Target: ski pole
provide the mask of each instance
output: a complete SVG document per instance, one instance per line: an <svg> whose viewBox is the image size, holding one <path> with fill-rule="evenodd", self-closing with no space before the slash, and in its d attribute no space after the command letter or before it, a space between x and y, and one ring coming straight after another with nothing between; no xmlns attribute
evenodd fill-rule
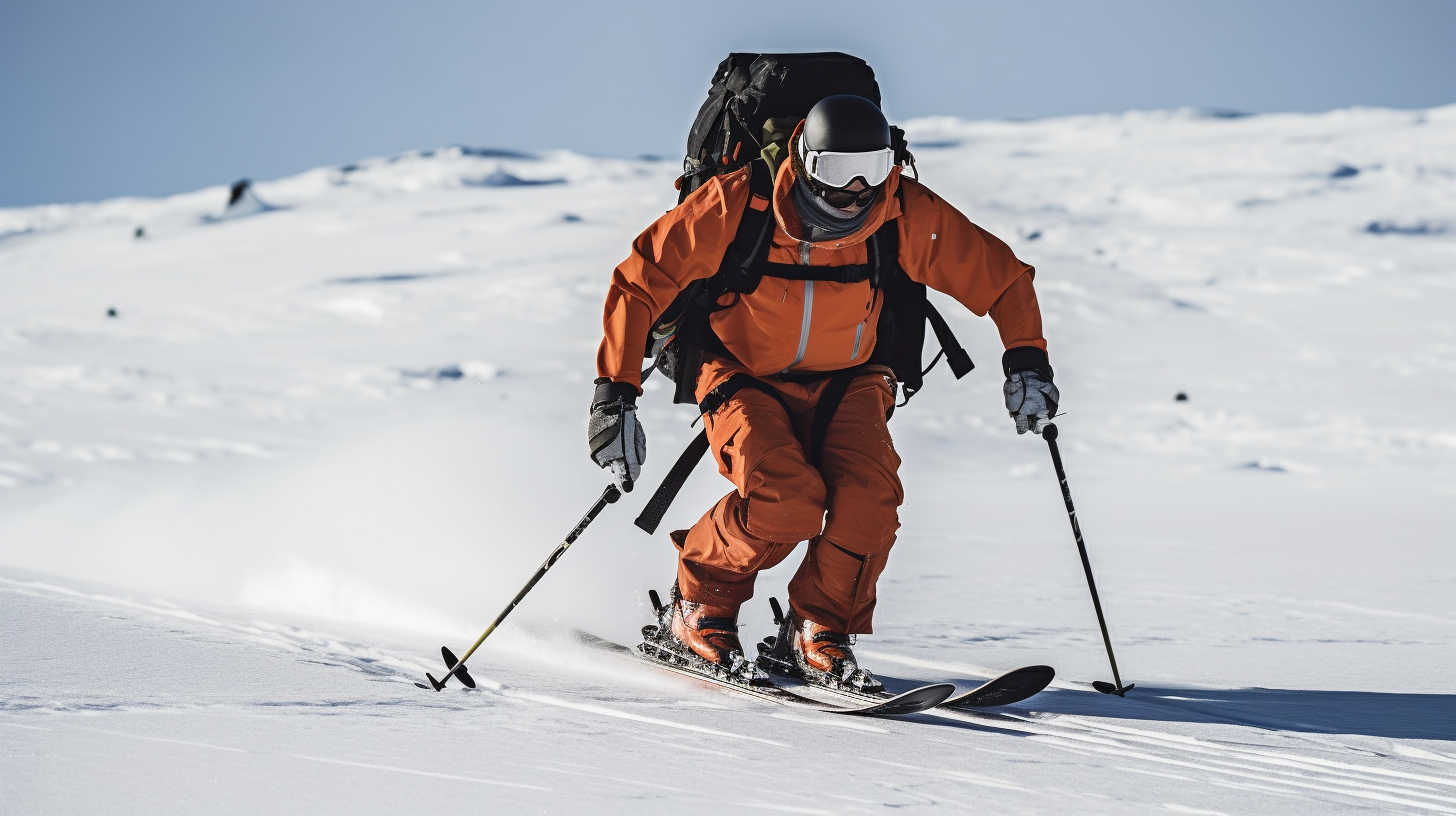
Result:
<svg viewBox="0 0 1456 816"><path fill-rule="evenodd" d="M526 584L458 660L447 647L440 648L448 670L439 680L427 672L427 677L434 690L441 691L452 676L457 676L466 687L475 688L475 683L466 670L465 663L561 557L608 504L616 502L621 496L620 488L614 483L609 485L563 541L559 543ZM429 688L423 684L415 683L421 688Z"/></svg>
<svg viewBox="0 0 1456 816"><path fill-rule="evenodd" d="M1105 694L1114 694L1121 697L1136 684L1122 685L1089 559L1073 503L1057 442L1058 430L1054 424L1047 424L1041 433L1048 445L1080 556L1116 685L1100 681L1093 681L1094 689Z"/></svg>

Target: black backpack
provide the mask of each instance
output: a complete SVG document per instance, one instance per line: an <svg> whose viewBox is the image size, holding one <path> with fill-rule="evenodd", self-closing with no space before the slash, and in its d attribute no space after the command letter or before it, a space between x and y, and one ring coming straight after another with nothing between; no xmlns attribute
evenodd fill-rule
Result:
<svg viewBox="0 0 1456 816"><path fill-rule="evenodd" d="M647 339L644 356L654 361L642 377L657 369L675 381L674 403L695 403L695 381L705 352L732 357L710 327L709 315L726 307L717 302L725 293L752 293L764 276L850 283L866 280L884 296L871 363L891 367L907 402L922 386L924 376L944 355L958 380L975 367L944 319L927 299L927 287L905 276L898 263L899 233L897 220L888 221L868 239L868 263L824 268L767 262L775 221L773 214L773 182L793 131L817 101L835 94L856 94L881 105L879 88L871 68L861 59L837 52L784 55L733 53L719 65L709 95L690 130L682 177L678 178L679 203L712 177L751 166L750 190L770 203L764 210L746 208L737 232L714 276L690 283L654 323ZM681 455L635 523L651 533L708 444L701 432ZM934 331L942 349L928 367L921 368L926 321ZM898 163L915 168L902 129L890 128ZM826 424L838 399L821 399L822 421L816 414L815 425ZM725 393L698 406L708 411L729 396ZM755 387L752 378L740 375L745 382L732 387ZM811 438L811 461L817 459Z"/></svg>
<svg viewBox="0 0 1456 816"><path fill-rule="evenodd" d="M771 207L765 210L748 209L716 275L689 285L654 323L645 349L655 368L676 381L674 403L694 403L694 380L704 351L727 353L708 325L708 315L724 307L716 304L722 293L752 293L764 275L797 280L868 281L885 295L872 362L892 368L907 400L922 387L924 375L945 355L957 379L974 367L947 324L926 298L926 287L905 276L898 267L898 227L889 221L869 240L870 263L832 268L767 263L774 221ZM689 133L683 173L678 181L679 203L710 178L752 165L752 193L772 202L773 177L787 152L789 137L813 105L828 95L851 93L881 104L880 88L869 65L859 58L836 52L788 55L732 53L719 65L708 95ZM943 350L927 368L921 368L925 321L929 321ZM902 129L891 127L892 144L900 164L914 166Z"/></svg>
<svg viewBox="0 0 1456 816"><path fill-rule="evenodd" d="M682 176L678 183L680 203L710 177L739 169L762 156L775 171L787 148L787 140L798 123L817 102L830 95L854 94L881 105L880 89L870 66L859 58L836 52L800 54L769 54L731 53L718 67L710 91L689 132ZM892 145L903 162L913 162L900 129L892 128Z"/></svg>

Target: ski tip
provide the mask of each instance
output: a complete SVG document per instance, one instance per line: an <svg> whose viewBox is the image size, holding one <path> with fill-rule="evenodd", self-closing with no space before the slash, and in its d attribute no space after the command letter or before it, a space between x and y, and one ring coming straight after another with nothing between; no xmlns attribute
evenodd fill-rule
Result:
<svg viewBox="0 0 1456 816"><path fill-rule="evenodd" d="M782 625L785 618L781 605L777 598L770 596L769 601L773 615L773 621L775 625Z"/></svg>
<svg viewBox="0 0 1456 816"><path fill-rule="evenodd" d="M922 686L867 705L845 708L824 709L833 713L863 716L883 716L896 717L919 713L938 706L955 693L954 684L945 683Z"/></svg>
<svg viewBox="0 0 1456 816"><path fill-rule="evenodd" d="M925 704L927 709L938 705L953 696L956 691L955 685L950 683L940 683L921 687L901 695L904 699L919 699Z"/></svg>
<svg viewBox="0 0 1456 816"><path fill-rule="evenodd" d="M1043 691L1055 678L1055 668L1044 665L1033 665L1015 669L989 681L973 690L947 701L944 705L949 708L961 709L994 707L1021 702Z"/></svg>
<svg viewBox="0 0 1456 816"><path fill-rule="evenodd" d="M664 608L659 595L655 589L648 589L648 595L655 615L661 617Z"/></svg>

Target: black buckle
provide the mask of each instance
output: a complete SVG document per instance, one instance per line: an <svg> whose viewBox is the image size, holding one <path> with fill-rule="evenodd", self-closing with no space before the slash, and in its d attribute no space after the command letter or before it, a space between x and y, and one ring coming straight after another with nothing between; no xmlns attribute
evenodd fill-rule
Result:
<svg viewBox="0 0 1456 816"><path fill-rule="evenodd" d="M718 388L709 392L698 406L700 413L704 415L714 413L726 403L728 398L723 395Z"/></svg>

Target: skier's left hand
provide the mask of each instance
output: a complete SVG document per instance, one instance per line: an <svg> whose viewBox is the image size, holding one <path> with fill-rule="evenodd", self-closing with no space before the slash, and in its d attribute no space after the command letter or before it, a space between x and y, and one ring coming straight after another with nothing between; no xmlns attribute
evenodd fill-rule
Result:
<svg viewBox="0 0 1456 816"><path fill-rule="evenodd" d="M1043 379L1042 374L1034 370L1009 372L1003 391L1008 412L1015 421L1018 435L1030 431L1040 434L1048 422L1056 415L1059 399L1059 391L1049 378Z"/></svg>

